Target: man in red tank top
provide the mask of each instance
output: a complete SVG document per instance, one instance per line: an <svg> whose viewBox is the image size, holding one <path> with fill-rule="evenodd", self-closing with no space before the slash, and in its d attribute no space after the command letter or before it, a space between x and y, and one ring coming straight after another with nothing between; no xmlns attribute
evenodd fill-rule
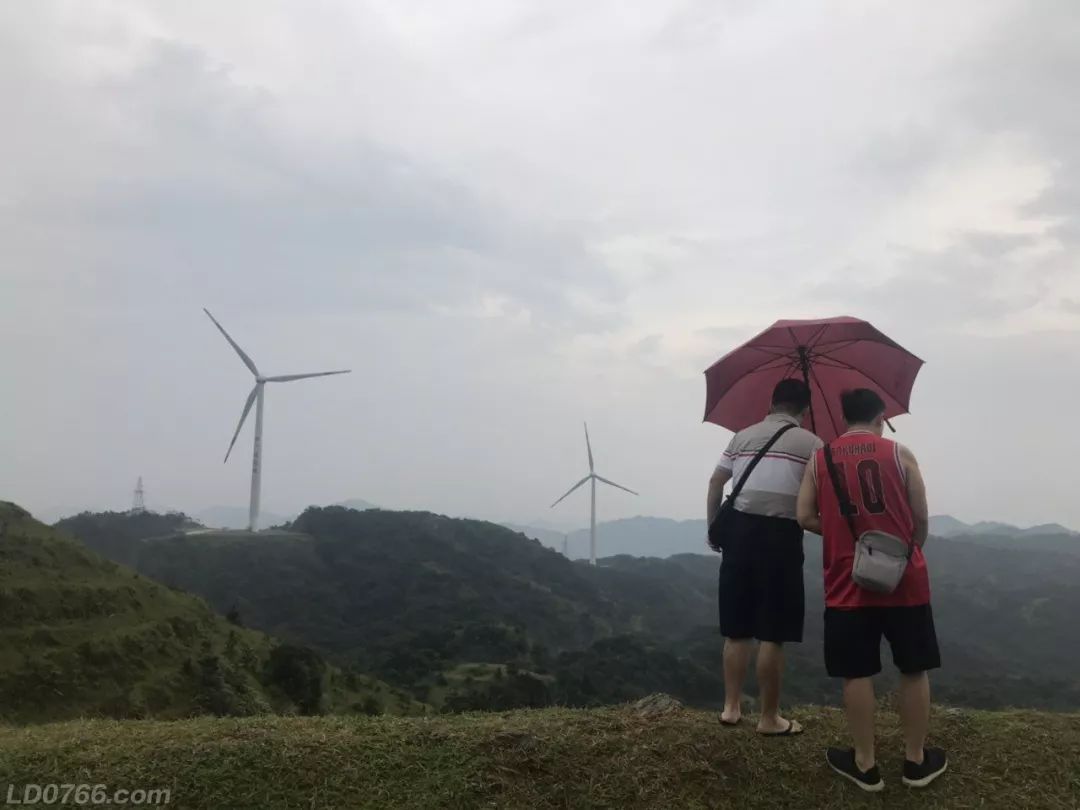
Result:
<svg viewBox="0 0 1080 810"><path fill-rule="evenodd" d="M875 792L885 787L875 761L874 734L875 700L872 677L881 671L880 646L882 635L889 641L894 662L901 673L900 705L907 750L902 782L911 787L926 787L947 769L947 757L941 749L924 747L929 724L930 694L927 671L941 666L930 601L929 577L923 551L929 524L925 486L915 457L904 446L883 437L885 404L877 393L866 388L843 393L841 403L848 431L829 445L839 485L846 491L842 499L833 485L823 450L819 450L807 466L797 505L798 520L804 529L822 535L825 590L825 658L828 675L844 679L844 699L849 728L855 744L853 749L828 749L827 764L864 790ZM859 535L872 530L889 533L914 547L899 587L889 594L864 590L851 577L856 541L853 531ZM841 502L853 505L850 522L841 509Z"/></svg>

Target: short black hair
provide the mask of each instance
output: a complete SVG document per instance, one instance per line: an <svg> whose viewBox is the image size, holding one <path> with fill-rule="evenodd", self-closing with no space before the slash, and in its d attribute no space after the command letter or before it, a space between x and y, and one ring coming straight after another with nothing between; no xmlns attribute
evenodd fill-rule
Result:
<svg viewBox="0 0 1080 810"><path fill-rule="evenodd" d="M811 398L810 390L804 381L796 378L787 378L780 381L774 388L771 403L773 408L781 408L794 414L800 414L809 407Z"/></svg>
<svg viewBox="0 0 1080 810"><path fill-rule="evenodd" d="M878 393L873 390L864 388L845 391L841 395L841 405L844 418L848 425L870 423L886 412L886 404Z"/></svg>

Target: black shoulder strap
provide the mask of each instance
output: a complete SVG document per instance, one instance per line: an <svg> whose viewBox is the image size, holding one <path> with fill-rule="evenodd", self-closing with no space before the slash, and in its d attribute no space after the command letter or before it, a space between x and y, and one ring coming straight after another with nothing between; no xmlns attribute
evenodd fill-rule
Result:
<svg viewBox="0 0 1080 810"><path fill-rule="evenodd" d="M753 458L741 477L732 490L729 499L733 505L741 492L751 473L761 460L775 444L783 434L797 426L791 423L787 423L777 431Z"/></svg>
<svg viewBox="0 0 1080 810"><path fill-rule="evenodd" d="M838 470L834 462L830 446L827 442L823 448L826 465L830 479L840 507L840 512L845 518L853 538L857 540L858 536L853 519L854 507L849 500L846 486L842 486Z"/></svg>

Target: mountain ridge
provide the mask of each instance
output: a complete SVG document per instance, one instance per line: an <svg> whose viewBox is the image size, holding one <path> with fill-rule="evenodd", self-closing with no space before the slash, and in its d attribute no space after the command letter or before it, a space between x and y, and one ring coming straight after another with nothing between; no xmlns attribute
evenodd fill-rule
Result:
<svg viewBox="0 0 1080 810"><path fill-rule="evenodd" d="M681 520L650 516L636 516L597 524L597 544L599 556L629 555L663 557L687 553L708 553L705 537L706 529L704 520L688 519ZM1053 536L1080 537L1078 533L1056 523L1045 523L1025 528L988 520L969 525L950 515L935 515L930 518L930 533L934 536L956 539L963 537L1013 539ZM589 532L586 528L567 532L512 523L501 523L505 527L539 541L549 548L561 552L565 541L570 559L589 559Z"/></svg>
<svg viewBox="0 0 1080 810"><path fill-rule="evenodd" d="M411 692L420 701L446 709L507 708L523 705L598 705L641 697L649 691L666 691L698 706L714 705L721 694L721 645L716 629L716 554L678 554L662 559L621 555L601 557L598 567L571 561L537 541L495 524L418 512L358 511L328 506L307 510L285 534L179 534L132 544L133 562L147 577L200 594L222 613L235 603L248 623L285 640L312 646L339 663L348 663ZM935 692L946 700L977 707L1029 706L1035 708L1080 708L1080 629L1072 619L1080 610L1080 547L1069 537L1051 537L1039 548L1034 537L1021 547L1010 540L932 538L926 549L946 668L935 676ZM794 701L820 702L835 691L820 661L823 603L820 540L808 534L804 542L807 604L805 644L791 646L785 690Z"/></svg>

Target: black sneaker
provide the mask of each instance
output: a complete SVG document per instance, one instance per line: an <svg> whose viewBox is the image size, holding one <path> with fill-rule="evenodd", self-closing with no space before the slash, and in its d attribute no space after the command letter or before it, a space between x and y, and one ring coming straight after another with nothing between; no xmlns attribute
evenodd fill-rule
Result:
<svg viewBox="0 0 1080 810"><path fill-rule="evenodd" d="M829 748L826 753L826 759L829 766L837 773L856 784L861 789L868 792L878 792L884 789L885 784L876 765L866 772L861 771L856 764L855 753L854 749Z"/></svg>
<svg viewBox="0 0 1080 810"><path fill-rule="evenodd" d="M945 751L939 748L926 747L924 751L923 763L919 764L906 760L903 767L903 784L913 788L922 788L926 787L947 770L948 762Z"/></svg>

